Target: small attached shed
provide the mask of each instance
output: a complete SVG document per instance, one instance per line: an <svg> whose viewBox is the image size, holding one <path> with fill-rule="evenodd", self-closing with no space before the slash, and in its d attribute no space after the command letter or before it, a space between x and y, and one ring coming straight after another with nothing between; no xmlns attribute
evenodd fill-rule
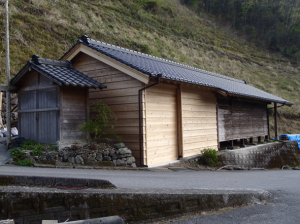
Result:
<svg viewBox="0 0 300 224"><path fill-rule="evenodd" d="M39 58L36 54L32 58L11 81L11 85L17 87L18 99L19 104L18 107L19 120L18 122L19 136L29 139L48 144L64 144L85 141L86 137L84 133L78 131L78 126L87 120L89 116L89 104L88 106L89 93L88 88L100 89L107 88L105 86L73 68L70 61L63 62Z"/></svg>

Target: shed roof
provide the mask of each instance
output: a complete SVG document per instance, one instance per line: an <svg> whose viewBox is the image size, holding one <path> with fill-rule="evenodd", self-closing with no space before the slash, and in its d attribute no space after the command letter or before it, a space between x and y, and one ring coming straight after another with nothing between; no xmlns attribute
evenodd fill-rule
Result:
<svg viewBox="0 0 300 224"><path fill-rule="evenodd" d="M30 67L48 78L59 85L75 86L93 88L98 88L102 89L107 87L100 83L84 74L73 68L71 62L67 61L65 62L59 61L40 58L36 55L32 55L32 60L27 62L27 63L11 81L11 85L15 85L18 81L23 76L25 71Z"/></svg>
<svg viewBox="0 0 300 224"><path fill-rule="evenodd" d="M66 55L78 44L82 44L116 60L126 65L152 77L157 77L157 75L162 74L162 78L164 79L194 84L207 87L216 88L226 93L242 97L248 97L273 102L292 105L293 103L249 85L244 81L232 78L200 69L175 62L139 52L117 46L94 40L85 35L61 58L61 59Z"/></svg>

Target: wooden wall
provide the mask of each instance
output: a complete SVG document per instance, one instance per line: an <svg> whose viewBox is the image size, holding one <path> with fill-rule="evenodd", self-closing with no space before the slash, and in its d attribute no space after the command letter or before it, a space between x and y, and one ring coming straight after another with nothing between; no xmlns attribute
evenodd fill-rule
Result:
<svg viewBox="0 0 300 224"><path fill-rule="evenodd" d="M224 100L218 99L218 112L219 134L219 142L238 139L242 139L260 136L268 135L268 130L266 104L264 103L257 103L244 101L232 100Z"/></svg>
<svg viewBox="0 0 300 224"><path fill-rule="evenodd" d="M217 132L216 101L216 97L211 91L202 89L183 86L181 95L182 109L182 115L183 157L187 157L195 155L200 154L202 149L209 148L218 149Z"/></svg>
<svg viewBox="0 0 300 224"><path fill-rule="evenodd" d="M101 90L90 89L89 95L89 104L98 101L102 101L109 105L114 112L118 120L115 126L115 133L121 137L121 141L132 150L134 155L138 162L140 157L139 144L139 126L138 95L138 90L144 87L143 83L122 72L111 67L83 53L79 53L72 61L73 67L101 83L107 86L107 89Z"/></svg>
<svg viewBox="0 0 300 224"><path fill-rule="evenodd" d="M18 94L19 102L18 110L19 114L19 123L18 121L19 136L24 138L29 139L35 140L41 143L56 144L59 139L60 130L59 117L59 106L60 102L59 95L59 87L50 80L42 75L34 71L30 71L25 74L17 84L19 88Z"/></svg>
<svg viewBox="0 0 300 224"><path fill-rule="evenodd" d="M61 87L60 97L61 107L60 113L61 113L60 123L61 129L61 134L60 138L62 142L73 142L86 140L86 135L82 132L78 130L78 127L84 123L87 119L87 106L86 104L87 92L86 88L69 86Z"/></svg>
<svg viewBox="0 0 300 224"><path fill-rule="evenodd" d="M177 129L177 107L176 98L177 86L175 85L161 84L157 85L146 90L145 96L146 110L145 114L146 116L146 151L147 149L146 158L146 164L149 166L173 161L178 159L178 152Z"/></svg>

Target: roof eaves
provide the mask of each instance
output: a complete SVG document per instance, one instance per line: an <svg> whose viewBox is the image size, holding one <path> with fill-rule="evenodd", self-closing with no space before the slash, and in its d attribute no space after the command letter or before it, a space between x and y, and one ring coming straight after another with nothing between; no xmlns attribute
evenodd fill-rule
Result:
<svg viewBox="0 0 300 224"><path fill-rule="evenodd" d="M144 58L146 58L160 62L183 68L199 72L205 73L205 74L232 81L242 83L244 83L244 81L233 78L218 74L207 71L190 66L161 58L152 55L146 54L128 49L119 47L118 46L109 44L92 39L85 35L83 35L81 40L77 40L80 42L86 46L87 46L102 53L119 61L131 67L136 69L136 68L120 59L116 58L115 57L100 49L92 46L90 45L93 45L110 48L117 48L118 51L121 51L125 53L141 54Z"/></svg>
<svg viewBox="0 0 300 224"><path fill-rule="evenodd" d="M26 69L30 66L30 61L28 61L18 73L11 79L10 84L13 85L22 77L22 75Z"/></svg>
<svg viewBox="0 0 300 224"><path fill-rule="evenodd" d="M63 86L61 85L65 83L56 78L52 75L47 72L45 72L45 71L41 69L36 65L32 62L30 61L32 68L34 69L45 76L59 85L61 86Z"/></svg>
<svg viewBox="0 0 300 224"><path fill-rule="evenodd" d="M68 54L79 44L83 42L80 40L79 40L64 54L60 59L59 57L59 61L60 61Z"/></svg>

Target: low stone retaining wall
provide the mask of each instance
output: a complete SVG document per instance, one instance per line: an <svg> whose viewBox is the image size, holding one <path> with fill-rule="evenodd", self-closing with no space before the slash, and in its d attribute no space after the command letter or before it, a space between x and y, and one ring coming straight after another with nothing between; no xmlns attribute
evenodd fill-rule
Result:
<svg viewBox="0 0 300 224"><path fill-rule="evenodd" d="M33 162L39 164L43 164L61 166L71 166L75 165L84 166L119 166L136 167L135 159L132 155L132 151L125 146L124 143L119 143L114 145L113 147L105 143L94 144L74 145L57 150L52 151L50 147L45 147L47 148L42 154L38 156L34 154L33 150L22 151L24 159L29 159Z"/></svg>
<svg viewBox="0 0 300 224"><path fill-rule="evenodd" d="M298 147L298 143L295 141L284 141L278 142L265 144L249 147L233 150L228 150L219 152L219 159L222 166L229 165L233 165L238 166L244 168L265 168L269 169L274 168L281 168L287 165L295 167L295 166L299 166L300 160L300 151Z"/></svg>
<svg viewBox="0 0 300 224"><path fill-rule="evenodd" d="M152 189L142 190L136 189L132 190L128 189L103 190L101 189L97 190L89 189L77 191L48 188L0 187L0 219L15 219L15 224L40 224L42 220L56 220L63 222L70 218L69 221L90 219L118 215L125 219L126 223L141 223L146 220L158 220L166 217L177 216L193 212L198 212L223 208L228 207L240 206L245 204L258 202L270 199L271 195L266 191L260 190L176 190L172 189L168 190Z"/></svg>
<svg viewBox="0 0 300 224"><path fill-rule="evenodd" d="M43 187L76 187L87 188L108 189L112 189L117 187L111 183L112 182L105 180L93 179L89 179L67 178L51 177L19 176L15 176L9 175L11 176L0 175L0 186L31 186L38 187L36 186Z"/></svg>

